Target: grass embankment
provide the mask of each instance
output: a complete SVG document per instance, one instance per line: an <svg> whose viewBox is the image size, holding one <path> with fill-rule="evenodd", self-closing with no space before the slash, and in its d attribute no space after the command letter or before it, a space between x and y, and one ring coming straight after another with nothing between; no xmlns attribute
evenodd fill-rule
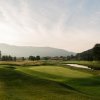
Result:
<svg viewBox="0 0 100 100"><path fill-rule="evenodd" d="M71 69L59 66L26 66L28 67L14 66L16 67L9 65L0 65L0 100L100 100L100 96L99 98L100 92L100 82L99 78L100 78L99 74L97 75L92 74L92 72L90 73Z"/></svg>

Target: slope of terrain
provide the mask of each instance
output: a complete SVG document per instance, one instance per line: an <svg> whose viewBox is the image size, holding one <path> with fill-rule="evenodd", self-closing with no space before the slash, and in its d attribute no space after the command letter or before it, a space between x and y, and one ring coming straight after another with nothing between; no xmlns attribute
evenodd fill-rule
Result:
<svg viewBox="0 0 100 100"><path fill-rule="evenodd" d="M100 62L100 44L96 44L93 48L85 51L81 53L79 53L75 56L80 60L86 60L90 61L95 60L99 60Z"/></svg>

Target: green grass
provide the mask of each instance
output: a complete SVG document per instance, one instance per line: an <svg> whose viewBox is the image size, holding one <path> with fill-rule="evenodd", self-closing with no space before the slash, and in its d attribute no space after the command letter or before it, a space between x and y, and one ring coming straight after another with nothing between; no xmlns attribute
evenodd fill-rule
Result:
<svg viewBox="0 0 100 100"><path fill-rule="evenodd" d="M11 65L0 65L0 100L100 100L100 96L99 98L100 92L100 74L96 74L96 75L91 72L78 70L70 69L66 67L56 66L28 66L24 67Z"/></svg>
<svg viewBox="0 0 100 100"><path fill-rule="evenodd" d="M29 68L29 69L40 72L45 73L46 73L54 75L61 77L74 78L78 78L91 77L92 75L92 74L81 72L76 70L72 70L64 67L56 66L41 66L39 67L33 67Z"/></svg>

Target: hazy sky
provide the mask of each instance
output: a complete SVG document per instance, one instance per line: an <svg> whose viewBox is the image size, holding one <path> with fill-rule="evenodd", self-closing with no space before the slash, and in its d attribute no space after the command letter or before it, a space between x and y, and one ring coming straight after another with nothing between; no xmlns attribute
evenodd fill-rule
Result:
<svg viewBox="0 0 100 100"><path fill-rule="evenodd" d="M80 52L84 50L86 50L92 47L96 43L100 43L100 0L0 0L0 43L6 43L16 45L43 46L47 46L65 49L71 51Z"/></svg>

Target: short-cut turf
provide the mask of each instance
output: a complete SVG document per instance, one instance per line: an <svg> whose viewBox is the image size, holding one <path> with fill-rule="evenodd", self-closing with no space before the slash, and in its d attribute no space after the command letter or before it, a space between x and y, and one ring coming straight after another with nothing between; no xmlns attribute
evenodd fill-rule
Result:
<svg viewBox="0 0 100 100"><path fill-rule="evenodd" d="M16 69L12 67L5 67L1 65L0 72L0 100L99 100L100 87L99 80L100 77L95 76L92 74L80 71L70 69L58 66L42 66L24 67L16 67Z"/></svg>

